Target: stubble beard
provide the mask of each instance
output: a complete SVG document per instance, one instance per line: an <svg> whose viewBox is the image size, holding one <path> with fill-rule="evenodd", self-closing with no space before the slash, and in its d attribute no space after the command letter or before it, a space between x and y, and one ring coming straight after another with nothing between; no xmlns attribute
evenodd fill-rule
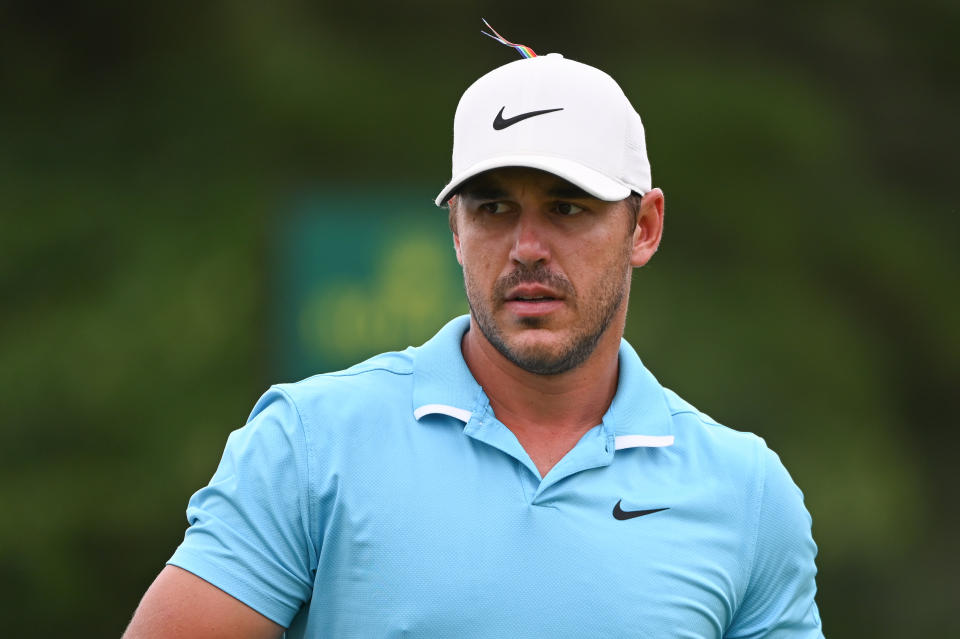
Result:
<svg viewBox="0 0 960 639"><path fill-rule="evenodd" d="M566 300L579 304L569 280L540 266L533 268L522 266L513 272L498 279L489 300L484 300L479 288L473 281L468 270L464 268L464 281L468 303L471 313L484 337L509 361L523 370L538 375L556 375L570 371L582 365L594 351L600 339L608 329L624 303L628 288L626 274L604 282L604 286L596 294L599 303L594 306L559 351L546 347L512 348L494 318L493 308L502 304L506 292L520 283L540 283L564 293ZM541 327L545 322L541 317L520 319L525 328L534 329Z"/></svg>

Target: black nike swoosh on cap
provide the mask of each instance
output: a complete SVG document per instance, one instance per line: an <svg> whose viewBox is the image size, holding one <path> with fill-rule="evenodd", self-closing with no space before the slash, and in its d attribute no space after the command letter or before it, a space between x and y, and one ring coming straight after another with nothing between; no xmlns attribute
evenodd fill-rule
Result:
<svg viewBox="0 0 960 639"><path fill-rule="evenodd" d="M641 510L631 511L625 511L621 509L621 500L618 500L617 504L614 506L612 514L615 519L622 521L666 510L670 508L661 508Z"/></svg>
<svg viewBox="0 0 960 639"><path fill-rule="evenodd" d="M540 115L557 111L564 109L558 108L533 111L525 113L508 118L502 118L505 106L500 109L493 122L493 128L496 130L501 130L513 125L523 120Z"/></svg>

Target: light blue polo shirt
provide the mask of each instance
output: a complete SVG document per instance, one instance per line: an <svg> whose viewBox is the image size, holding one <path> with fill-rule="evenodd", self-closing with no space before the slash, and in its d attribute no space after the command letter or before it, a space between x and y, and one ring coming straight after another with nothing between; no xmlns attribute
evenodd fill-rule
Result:
<svg viewBox="0 0 960 639"><path fill-rule="evenodd" d="M455 318L424 346L378 356L349 369L271 388L256 405L246 426L230 434L221 463L210 483L191 498L187 512L190 527L170 562L199 576L288 629L288 637L647 637L651 638L822 637L815 600L815 546L801 494L778 459L758 437L721 426L658 384L625 340L621 346L618 390L601 424L590 430L544 478L514 436L494 415L485 393L470 374L459 348L470 318Z"/></svg>

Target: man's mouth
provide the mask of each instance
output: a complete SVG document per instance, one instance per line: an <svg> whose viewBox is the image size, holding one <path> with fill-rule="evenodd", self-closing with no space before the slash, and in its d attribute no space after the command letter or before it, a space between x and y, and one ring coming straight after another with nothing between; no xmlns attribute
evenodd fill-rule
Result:
<svg viewBox="0 0 960 639"><path fill-rule="evenodd" d="M564 303L562 295L550 287L534 283L528 283L515 287L505 295L505 305L512 313L520 317L540 317L558 311Z"/></svg>
<svg viewBox="0 0 960 639"><path fill-rule="evenodd" d="M508 301L540 302L541 301L550 301L558 299L558 298L550 296L515 296L508 298Z"/></svg>
<svg viewBox="0 0 960 639"><path fill-rule="evenodd" d="M558 300L563 297L554 289L543 284L527 283L512 288L505 297L507 301L537 302Z"/></svg>

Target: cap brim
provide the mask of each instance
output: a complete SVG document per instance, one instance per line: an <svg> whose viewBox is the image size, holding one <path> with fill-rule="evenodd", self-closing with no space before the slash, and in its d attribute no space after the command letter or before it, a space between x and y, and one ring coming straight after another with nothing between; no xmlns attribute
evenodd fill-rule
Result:
<svg viewBox="0 0 960 639"><path fill-rule="evenodd" d="M456 175L444 188L435 200L436 206L442 206L463 183L475 176L489 170L506 167L525 167L539 169L553 174L577 186L596 198L606 201L618 201L630 196L631 188L597 171L572 160L550 156L524 155L507 155L485 160L477 163Z"/></svg>

